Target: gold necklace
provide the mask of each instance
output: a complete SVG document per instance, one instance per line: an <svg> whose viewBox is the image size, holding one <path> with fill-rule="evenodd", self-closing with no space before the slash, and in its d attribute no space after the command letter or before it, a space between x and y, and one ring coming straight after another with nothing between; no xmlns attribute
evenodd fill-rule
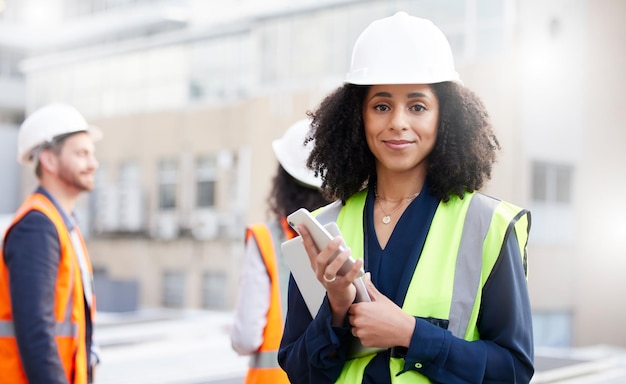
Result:
<svg viewBox="0 0 626 384"><path fill-rule="evenodd" d="M388 225L391 221L391 217L400 207L405 200L409 200L409 203L418 196L419 196L420 192L418 192L412 195L395 200L383 198L378 195L375 189L375 197L379 202L382 211L384 215L382 219L383 224ZM398 202L400 203L388 214L385 210L382 201Z"/></svg>

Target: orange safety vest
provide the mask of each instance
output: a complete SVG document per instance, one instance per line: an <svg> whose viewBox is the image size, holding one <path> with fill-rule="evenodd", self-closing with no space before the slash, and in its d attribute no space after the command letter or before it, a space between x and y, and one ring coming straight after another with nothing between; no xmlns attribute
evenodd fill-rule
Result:
<svg viewBox="0 0 626 384"><path fill-rule="evenodd" d="M64 368L68 382L74 384L87 384L88 358L88 351L86 351L86 322L84 293L79 263L71 241L70 234L60 213L49 199L42 194L34 193L20 207L6 233L25 215L29 212L35 210L40 211L54 223L58 234L61 252L58 270L55 295L54 316L56 323L54 329L59 357ZM28 383L21 361L14 333L8 269L5 265L3 251L0 252L0 383L23 384ZM78 232L90 274L91 267L82 235ZM91 313L93 320L95 313L95 298L92 298Z"/></svg>
<svg viewBox="0 0 626 384"><path fill-rule="evenodd" d="M246 232L246 242L252 235L258 246L268 272L270 280L270 304L267 315L267 321L263 335L263 341L257 352L252 355L245 381L246 384L258 384L265 383L278 384L289 383L287 375L278 364L277 355L283 333L283 319L281 306L279 276L274 244L270 231L265 224L261 223L249 227ZM287 239L293 238L294 234L285 219L280 221Z"/></svg>

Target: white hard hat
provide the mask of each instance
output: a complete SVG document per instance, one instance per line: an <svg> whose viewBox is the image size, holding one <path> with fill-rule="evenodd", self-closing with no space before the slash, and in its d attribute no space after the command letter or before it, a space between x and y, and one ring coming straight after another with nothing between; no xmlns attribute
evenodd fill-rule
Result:
<svg viewBox="0 0 626 384"><path fill-rule="evenodd" d="M42 107L30 115L21 125L18 135L18 161L23 164L29 164L33 159L33 150L43 144L52 142L54 138L65 134L84 131L89 133L95 142L103 137L100 129L89 124L78 110L71 106L60 103L55 103Z"/></svg>
<svg viewBox="0 0 626 384"><path fill-rule="evenodd" d="M304 119L296 122L289 127L282 137L273 141L272 146L275 154L279 162L286 172L302 183L315 188L320 188L322 184L322 180L318 177L314 177L314 172L305 165L314 145L314 141L308 142L306 146L304 144L305 139L310 127L311 119Z"/></svg>
<svg viewBox="0 0 626 384"><path fill-rule="evenodd" d="M354 45L351 62L351 67L346 77L346 82L359 85L392 84L430 84L448 81L461 81L455 69L450 45L441 30L429 20L411 16L404 12L399 12L395 15L372 22L361 34Z"/></svg>

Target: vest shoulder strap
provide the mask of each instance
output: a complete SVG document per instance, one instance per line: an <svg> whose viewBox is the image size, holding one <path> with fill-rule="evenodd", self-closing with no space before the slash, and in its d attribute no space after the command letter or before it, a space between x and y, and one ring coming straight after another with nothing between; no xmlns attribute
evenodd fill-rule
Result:
<svg viewBox="0 0 626 384"><path fill-rule="evenodd" d="M264 223L259 223L249 227L246 232L246 239L253 236L258 246L268 273L270 281L270 304L267 315L267 322L264 331L263 338L263 342L260 348L260 352L269 351L277 351L282 335L282 311L280 299L280 285L277 259L274 252L274 243L268 226Z"/></svg>
<svg viewBox="0 0 626 384"><path fill-rule="evenodd" d="M273 256L274 250L272 237L269 229L265 223L257 223L249 227L246 232L246 240L250 239L250 236L254 237L256 243L264 260L266 266L268 270L275 266L276 261L274 257L268 257Z"/></svg>

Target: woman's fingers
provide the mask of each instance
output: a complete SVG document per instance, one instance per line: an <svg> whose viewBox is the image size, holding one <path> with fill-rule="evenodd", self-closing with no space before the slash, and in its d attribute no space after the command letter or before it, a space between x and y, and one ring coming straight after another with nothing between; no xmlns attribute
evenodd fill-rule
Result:
<svg viewBox="0 0 626 384"><path fill-rule="evenodd" d="M297 228L302 240L303 244L311 263L311 266L315 269L314 267L315 261L319 252L309 232L304 225L298 225Z"/></svg>
<svg viewBox="0 0 626 384"><path fill-rule="evenodd" d="M339 251L340 246L344 243L340 237L333 238L324 249L318 249L313 240L308 230L302 225L298 225L298 231L300 234L312 268L316 273L320 281L333 282L337 279L337 274L342 265L349 257L349 250Z"/></svg>

